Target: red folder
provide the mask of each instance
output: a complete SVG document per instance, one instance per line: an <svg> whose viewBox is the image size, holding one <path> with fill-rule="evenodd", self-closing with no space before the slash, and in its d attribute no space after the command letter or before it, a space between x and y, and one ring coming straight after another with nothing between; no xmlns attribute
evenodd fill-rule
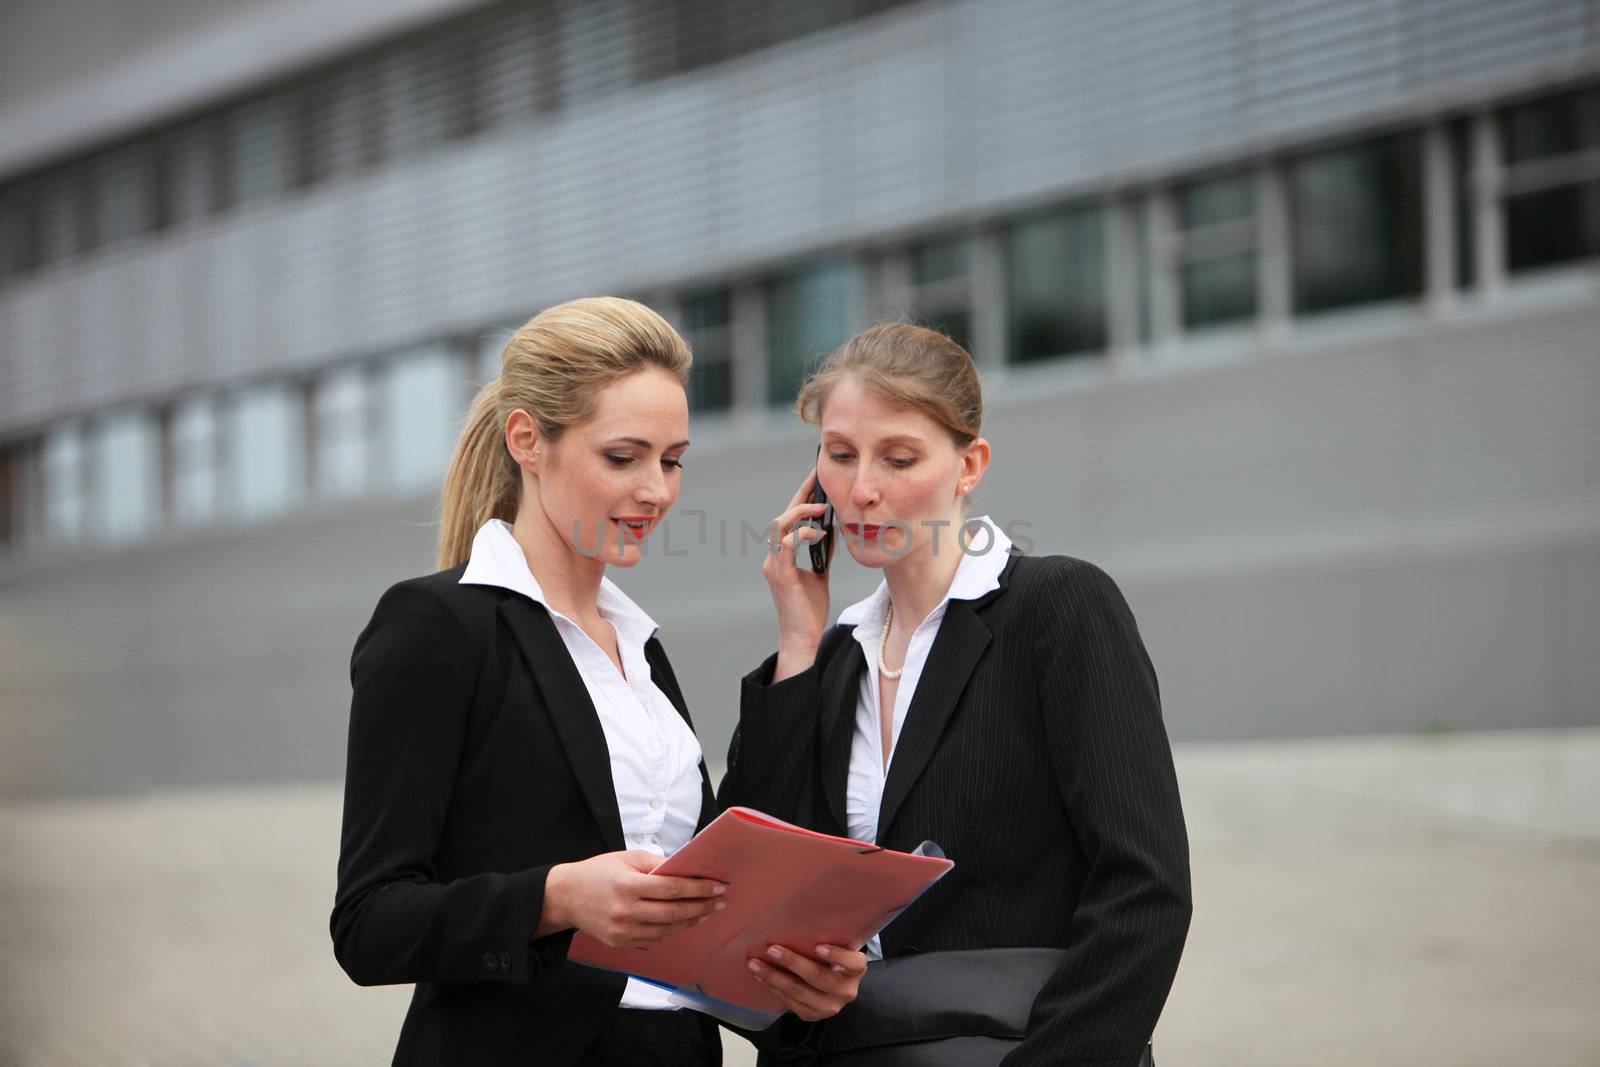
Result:
<svg viewBox="0 0 1600 1067"><path fill-rule="evenodd" d="M748 808L730 807L652 873L714 879L727 882L726 908L702 923L643 948L611 948L581 931L573 937L567 959L635 976L678 992L678 1002L742 1026L761 1029L783 1013L782 1003L747 969L748 958L763 958L768 945L779 945L816 960L815 946L827 943L859 949L955 865L928 842L912 854L809 831Z"/></svg>

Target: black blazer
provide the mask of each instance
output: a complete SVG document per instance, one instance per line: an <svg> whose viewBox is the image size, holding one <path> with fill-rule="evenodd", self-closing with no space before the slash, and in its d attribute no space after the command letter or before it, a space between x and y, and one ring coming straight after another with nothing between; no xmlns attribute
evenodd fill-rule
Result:
<svg viewBox="0 0 1600 1067"><path fill-rule="evenodd" d="M916 687L891 762L880 807L878 844L902 851L932 839L955 861L955 868L881 934L885 958L916 952L1022 946L1063 948L1069 954L1032 1005L1027 1037L1006 1060L1007 1065L1088 1063L1134 1067L1151 1035L1175 975L1191 914L1187 842L1168 739L1162 722L1155 674L1123 596L1105 572L1078 559L1012 555L995 590L974 601L951 601ZM739 721L719 795L721 803L748 805L823 832L846 834L846 785L863 652L845 625L827 631L813 667L773 685L774 655L744 679Z"/></svg>
<svg viewBox="0 0 1600 1067"><path fill-rule="evenodd" d="M625 848L604 734L586 688L545 607L522 595L494 587L458 584L465 565L390 587L356 643L350 668L353 687L341 849L331 929L337 961L359 985L417 983L394 1056L394 1064L576 1064L616 1009L626 979L565 961L571 931L531 941L541 911L545 878L551 866ZM689 721L683 697L661 645L653 638L645 648L655 682ZM716 814L715 802L702 761L702 826ZM714 1057L720 1048L715 1023L701 1016Z"/></svg>

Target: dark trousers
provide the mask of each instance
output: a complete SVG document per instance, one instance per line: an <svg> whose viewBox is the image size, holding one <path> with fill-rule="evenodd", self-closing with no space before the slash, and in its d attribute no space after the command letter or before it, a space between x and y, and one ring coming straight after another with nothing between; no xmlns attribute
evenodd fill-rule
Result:
<svg viewBox="0 0 1600 1067"><path fill-rule="evenodd" d="M688 1010L652 1010L618 1009L596 1042L590 1048L581 1062L582 1067L721 1067L721 1047L715 1029L707 1024L698 1013Z"/></svg>

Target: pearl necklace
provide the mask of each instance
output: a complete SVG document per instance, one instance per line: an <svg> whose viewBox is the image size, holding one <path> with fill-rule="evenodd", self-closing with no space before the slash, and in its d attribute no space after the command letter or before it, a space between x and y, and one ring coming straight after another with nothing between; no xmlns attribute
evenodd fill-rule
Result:
<svg viewBox="0 0 1600 1067"><path fill-rule="evenodd" d="M892 671L887 668L885 657L885 651L887 639L893 616L893 604L891 599L887 605L885 618L880 638L880 645L878 659L878 665L882 676L891 680L899 680L904 668L903 664L901 669Z"/></svg>

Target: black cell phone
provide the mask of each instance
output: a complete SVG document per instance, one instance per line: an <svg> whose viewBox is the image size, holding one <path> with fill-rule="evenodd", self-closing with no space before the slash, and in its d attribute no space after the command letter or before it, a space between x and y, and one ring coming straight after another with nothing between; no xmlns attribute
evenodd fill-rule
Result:
<svg viewBox="0 0 1600 1067"><path fill-rule="evenodd" d="M813 572L820 575L826 574L830 565L834 539L834 511L820 484L820 477L816 476L808 499L810 503L828 505L820 519L807 521L821 526L823 533L822 537L808 544ZM817 457L820 465L820 444Z"/></svg>

